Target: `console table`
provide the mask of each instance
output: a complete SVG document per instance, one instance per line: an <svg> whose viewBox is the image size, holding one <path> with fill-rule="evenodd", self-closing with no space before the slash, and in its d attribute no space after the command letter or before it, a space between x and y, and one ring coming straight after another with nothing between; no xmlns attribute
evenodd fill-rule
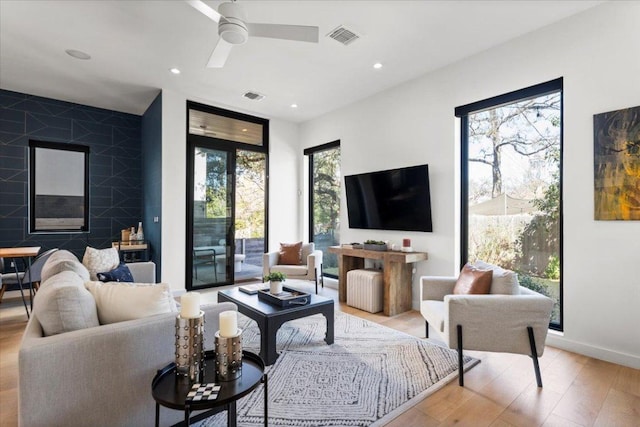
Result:
<svg viewBox="0 0 640 427"><path fill-rule="evenodd" d="M383 303L383 313L388 316L393 316L412 309L412 263L427 260L429 254L422 252L374 251L370 250L345 248L338 246L332 246L327 250L338 255L339 277L339 302L346 302L346 286L347 273L352 270L364 268L364 259L382 260L384 264L383 277L384 288Z"/></svg>

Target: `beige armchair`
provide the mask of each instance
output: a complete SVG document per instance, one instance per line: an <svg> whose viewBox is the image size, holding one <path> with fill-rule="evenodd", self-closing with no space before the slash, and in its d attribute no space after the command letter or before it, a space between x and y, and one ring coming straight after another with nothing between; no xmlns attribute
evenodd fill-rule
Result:
<svg viewBox="0 0 640 427"><path fill-rule="evenodd" d="M301 245L299 265L287 264L279 264L280 255L279 251L270 252L263 254L263 276L267 276L271 272L280 272L285 274L288 279L293 279L314 281L316 294L318 291L318 281L324 287L322 276L322 267L323 253L319 250L315 250L314 242Z"/></svg>
<svg viewBox="0 0 640 427"><path fill-rule="evenodd" d="M459 385L464 386L463 369L463 349L471 350L523 354L532 357L538 387L543 387L537 358L543 355L553 304L552 299L518 285L516 273L495 267L490 294L454 295L453 290L457 279L453 277L422 277L420 289L421 306L420 311L426 322L426 336L429 337L429 323L451 349L458 349L459 363ZM505 278L514 284L511 294L507 294L509 287L500 289L499 280L504 282Z"/></svg>

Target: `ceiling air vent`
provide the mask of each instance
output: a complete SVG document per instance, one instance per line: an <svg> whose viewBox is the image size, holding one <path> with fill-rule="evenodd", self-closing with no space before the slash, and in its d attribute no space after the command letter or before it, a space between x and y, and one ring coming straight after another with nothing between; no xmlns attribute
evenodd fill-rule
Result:
<svg viewBox="0 0 640 427"><path fill-rule="evenodd" d="M251 100L259 101L266 97L263 95L254 91L249 91L245 93L244 92L243 97L244 97Z"/></svg>
<svg viewBox="0 0 640 427"><path fill-rule="evenodd" d="M348 29L341 25L329 33L327 36L345 45L348 45L360 37L353 31Z"/></svg>

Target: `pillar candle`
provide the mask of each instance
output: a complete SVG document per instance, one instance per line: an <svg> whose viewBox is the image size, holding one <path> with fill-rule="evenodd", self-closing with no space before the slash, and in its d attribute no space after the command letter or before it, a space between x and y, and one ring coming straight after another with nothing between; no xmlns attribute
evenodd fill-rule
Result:
<svg viewBox="0 0 640 427"><path fill-rule="evenodd" d="M200 313L200 294L197 292L189 292L181 296L180 300L181 304L181 309L180 316L183 318L197 318Z"/></svg>
<svg viewBox="0 0 640 427"><path fill-rule="evenodd" d="M237 325L237 311L225 311L220 313L219 317L220 331L220 336L227 338L236 336L238 328Z"/></svg>

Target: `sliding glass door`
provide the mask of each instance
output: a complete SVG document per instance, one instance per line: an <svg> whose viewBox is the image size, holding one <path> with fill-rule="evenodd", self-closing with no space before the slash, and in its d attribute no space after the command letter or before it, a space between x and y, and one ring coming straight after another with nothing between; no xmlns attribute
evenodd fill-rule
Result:
<svg viewBox="0 0 640 427"><path fill-rule="evenodd" d="M232 177L229 172L232 166L232 156L228 152L196 146L193 149L193 199L191 240L192 240L192 288L228 283L232 279L231 272L227 267L227 255L232 253L231 240L233 233L233 216Z"/></svg>
<svg viewBox="0 0 640 427"><path fill-rule="evenodd" d="M265 251L266 209L266 153L244 150L237 150L235 172L236 181L235 190L235 238L234 273L235 281L248 280L262 277L262 256Z"/></svg>
<svg viewBox="0 0 640 427"><path fill-rule="evenodd" d="M188 290L228 285L238 281L259 279L262 275L262 256L266 249L267 211L267 185L268 121L258 118L199 104L188 102L187 197L186 282Z"/></svg>

